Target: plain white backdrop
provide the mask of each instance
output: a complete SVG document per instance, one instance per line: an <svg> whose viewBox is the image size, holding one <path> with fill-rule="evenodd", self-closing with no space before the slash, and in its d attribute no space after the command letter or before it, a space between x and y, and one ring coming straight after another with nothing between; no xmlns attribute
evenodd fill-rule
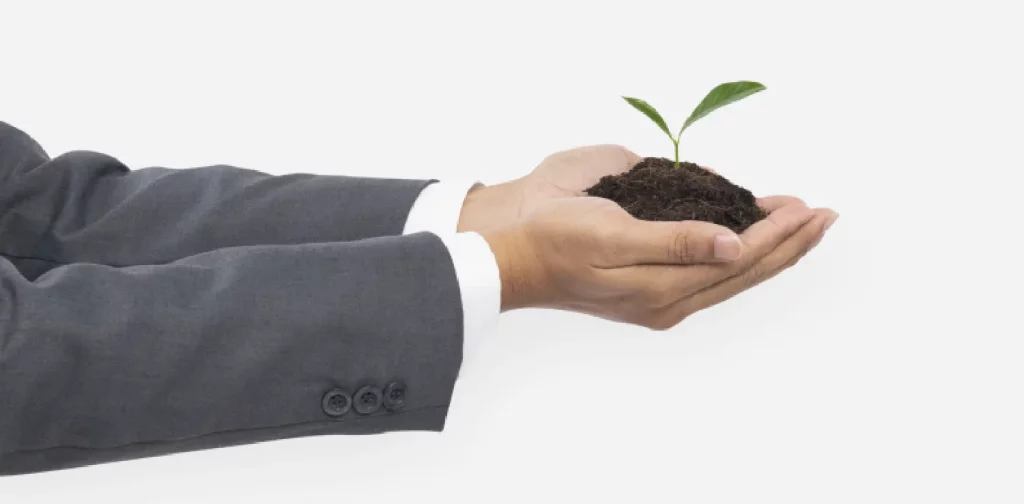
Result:
<svg viewBox="0 0 1024 504"><path fill-rule="evenodd" d="M839 211L840 218L821 245L792 270L665 333L560 312L527 311L504 315L498 330L463 370L445 432L305 438L0 480L0 501L11 503L104 502L587 502L798 503L1024 503L1024 345L1021 315L1021 54L1024 42L1013 2L814 1L432 2L0 2L0 118L33 134L52 155L74 149L102 150L135 167L231 164L277 173L300 172L421 178L474 177L491 184L523 175L552 151L594 143L620 143L644 155L671 155L671 143L619 95L644 97L677 125L712 86L728 80L760 80L769 90L715 113L687 131L681 157L712 167L758 194L792 194Z"/></svg>

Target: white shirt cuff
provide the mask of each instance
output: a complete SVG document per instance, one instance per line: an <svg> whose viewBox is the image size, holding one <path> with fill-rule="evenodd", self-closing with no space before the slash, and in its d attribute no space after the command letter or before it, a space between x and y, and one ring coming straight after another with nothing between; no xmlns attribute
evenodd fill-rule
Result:
<svg viewBox="0 0 1024 504"><path fill-rule="evenodd" d="M500 302L501 290L500 275L496 260L487 242L479 234L471 232L457 233L458 222L466 195L479 182L464 180L449 180L428 185L421 193L409 213L403 233L430 232L440 237L447 248L453 263L460 291L464 321L463 328L463 362L475 355L484 337L495 329L500 312Z"/></svg>
<svg viewBox="0 0 1024 504"><path fill-rule="evenodd" d="M470 190L480 184L475 181L459 179L432 183L423 189L410 210L403 231L403 235L426 231L431 232L443 238L456 233L464 201Z"/></svg>
<svg viewBox="0 0 1024 504"><path fill-rule="evenodd" d="M464 321L463 328L463 362L473 357L479 350L484 338L494 330L500 314L500 297L501 291L499 271L495 259L487 242L477 233L468 232L442 237L452 259L461 295Z"/></svg>

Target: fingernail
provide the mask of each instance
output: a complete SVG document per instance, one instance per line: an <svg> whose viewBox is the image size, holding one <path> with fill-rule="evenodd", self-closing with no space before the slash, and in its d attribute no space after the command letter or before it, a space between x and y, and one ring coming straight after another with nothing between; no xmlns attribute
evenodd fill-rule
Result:
<svg viewBox="0 0 1024 504"><path fill-rule="evenodd" d="M838 218L839 214L833 211L832 211L831 215L826 222L824 228L827 231L834 223Z"/></svg>
<svg viewBox="0 0 1024 504"><path fill-rule="evenodd" d="M734 235L729 235L723 234L715 237L714 244L714 257L719 260L728 261L734 260L740 257L742 248L739 238Z"/></svg>

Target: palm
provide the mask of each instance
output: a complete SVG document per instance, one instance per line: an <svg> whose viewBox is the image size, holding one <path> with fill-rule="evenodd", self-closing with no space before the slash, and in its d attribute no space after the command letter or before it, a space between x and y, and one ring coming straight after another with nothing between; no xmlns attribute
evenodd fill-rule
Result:
<svg viewBox="0 0 1024 504"><path fill-rule="evenodd" d="M559 152L549 156L528 175L522 180L526 185L522 198L521 213L527 213L540 204L553 199L582 196L585 190L596 183L604 176L624 173L640 161L640 157L622 147L610 145L599 145Z"/></svg>

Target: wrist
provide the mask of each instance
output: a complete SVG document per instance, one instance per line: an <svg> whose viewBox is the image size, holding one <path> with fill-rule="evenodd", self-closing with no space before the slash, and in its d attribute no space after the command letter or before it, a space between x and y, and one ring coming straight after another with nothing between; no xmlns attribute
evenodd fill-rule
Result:
<svg viewBox="0 0 1024 504"><path fill-rule="evenodd" d="M538 291L542 285L540 270L540 263L530 248L521 226L507 226L480 233L491 249L498 267L501 286L501 312L534 306Z"/></svg>

